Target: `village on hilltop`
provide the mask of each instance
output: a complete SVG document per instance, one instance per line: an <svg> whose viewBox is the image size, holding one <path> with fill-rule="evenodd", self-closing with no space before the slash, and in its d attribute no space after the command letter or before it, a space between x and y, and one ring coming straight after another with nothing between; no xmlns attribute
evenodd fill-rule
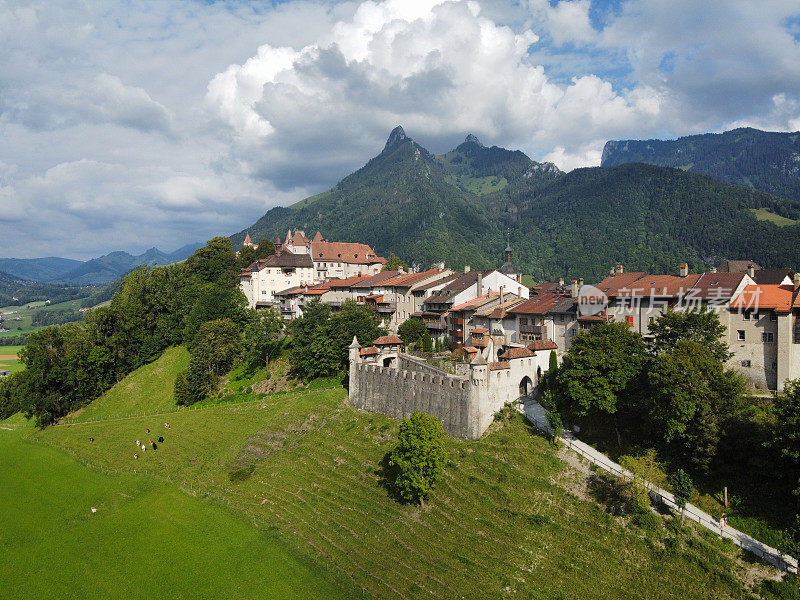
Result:
<svg viewBox="0 0 800 600"><path fill-rule="evenodd" d="M311 240L299 229L275 240L275 255L253 262L240 273L240 286L252 308L274 307L288 321L302 316L304 306L315 299L337 310L349 299L377 311L381 326L394 334L407 319L419 318L442 348L461 351L470 367L457 376L472 381L476 366L496 376L486 378L490 386L504 380L503 391L486 392L494 398L486 408L489 414L511 399L527 394L546 370L551 351L560 361L576 335L600 322L623 321L647 339L650 325L667 310L715 310L726 331L724 339L732 354L727 365L743 374L755 390L782 391L784 381L800 377L800 328L797 317L800 312L800 275L787 270L766 270L749 261L727 261L705 273L689 273L688 264L677 265L676 274L653 274L627 271L617 264L602 281L589 285L583 280L545 282L529 287L523 285L520 271L513 263L510 241L498 269L455 271L440 264L422 271L384 270L386 260L365 243L329 242L318 231ZM351 364L373 365L382 369L400 369L401 342L364 349L351 356ZM473 428L468 436L464 425L449 428L471 438L486 427ZM413 371L413 364L404 359L402 369ZM454 375L441 372L441 384ZM248 234L244 244L254 246Z"/></svg>

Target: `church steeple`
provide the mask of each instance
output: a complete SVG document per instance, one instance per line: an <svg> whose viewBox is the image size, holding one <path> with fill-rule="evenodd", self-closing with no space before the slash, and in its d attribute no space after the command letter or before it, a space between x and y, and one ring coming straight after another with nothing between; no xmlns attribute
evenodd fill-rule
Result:
<svg viewBox="0 0 800 600"><path fill-rule="evenodd" d="M500 272L514 279L518 282L521 282L521 273L512 262L512 250L510 244L510 227L507 231L507 245L504 254L504 263L500 269Z"/></svg>

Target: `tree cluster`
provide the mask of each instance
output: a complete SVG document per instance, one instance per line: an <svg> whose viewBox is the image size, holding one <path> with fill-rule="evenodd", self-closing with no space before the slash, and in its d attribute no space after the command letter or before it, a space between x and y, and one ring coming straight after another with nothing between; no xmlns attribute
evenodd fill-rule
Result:
<svg viewBox="0 0 800 600"><path fill-rule="evenodd" d="M784 394L776 398L773 407L764 408L746 399L746 384L740 375L724 366L723 360L730 356L728 348L720 338L722 330L716 313L668 312L649 327L654 338L646 341L623 323L601 323L574 339L560 366L552 365L543 378L543 403L554 423L581 423L596 430L607 429L622 447L623 437L627 447L654 447L668 464L701 477L722 476L735 470L735 463L788 489L796 488L800 498L800 381L787 383Z"/></svg>
<svg viewBox="0 0 800 600"><path fill-rule="evenodd" d="M289 326L292 369L296 375L306 380L318 377L335 375L346 371L348 362L348 348L355 335L363 347L387 332L379 327L380 320L376 312L358 304L352 300L347 300L338 312L332 313L331 307L318 301L312 301L303 308L303 316L291 322Z"/></svg>
<svg viewBox="0 0 800 600"><path fill-rule="evenodd" d="M28 335L28 343L19 354L26 368L3 381L0 399L2 412L21 410L41 426L50 424L73 410L90 402L131 371L155 359L170 345L185 343L191 348L206 322L225 319L241 330L247 321L246 301L238 286L236 257L227 238L214 238L184 262L164 267L138 269L125 277L109 305L88 311L82 322L48 327Z"/></svg>

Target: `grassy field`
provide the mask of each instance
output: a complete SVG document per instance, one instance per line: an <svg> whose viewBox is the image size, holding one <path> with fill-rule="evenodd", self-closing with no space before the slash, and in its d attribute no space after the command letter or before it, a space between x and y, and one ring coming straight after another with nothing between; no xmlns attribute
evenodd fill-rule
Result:
<svg viewBox="0 0 800 600"><path fill-rule="evenodd" d="M248 583L254 572L277 578L269 589L281 590L285 570L263 567L263 556L290 556L276 562L299 570L298 596L334 597L327 589L334 583L340 592L375 598L681 598L753 598L743 584L775 574L772 569L743 560L733 546L703 532L680 531L672 518L642 527L601 507L585 467L574 468L561 459L568 456L530 429L519 415L507 414L477 443L448 438L450 457L443 480L424 508L398 503L384 484L381 462L396 438L398 423L380 415L364 413L348 406L344 389L314 389L335 384L335 380L314 382L305 388L289 390L279 361L270 377L236 378L226 384L230 394L178 411L171 401L173 379L189 356L178 347L128 377L97 401L97 406L68 418L63 424L38 431L17 415L0 424L10 447L0 447L0 480L9 497L0 496L0 506L15 505L7 517L21 525L0 525L12 532L16 547L0 535L0 546L21 550L6 570L31 575L27 565L41 557L81 555L85 543L104 550L77 560L63 576L68 581L93 570L105 556L114 564L100 583L101 595L187 597L237 597L222 590L235 585L240 597L269 597ZM186 563L193 553L185 547L199 548L228 569L224 572ZM154 591L149 577L172 565L186 576ZM30 597L62 596L58 581L48 577L30 590ZM29 534L30 506L40 513L51 536ZM164 435L164 442L134 458L135 442ZM192 578L205 568L215 589L194 586ZM208 542L188 524L189 514L210 530ZM163 543L163 520L170 524L166 549L148 547ZM61 508L56 499L65 492L76 508ZM261 392L280 381L282 391L264 396ZM8 579L0 566L0 580L20 583L26 575ZM30 457L31 465L16 467L23 456ZM89 519L87 505L102 508ZM112 531L132 542L117 543ZM221 548L208 553L204 547L217 543ZM114 580L128 583L115 589Z"/></svg>
<svg viewBox="0 0 800 600"><path fill-rule="evenodd" d="M159 480L135 474L106 475L87 468L56 449L24 441L24 432L4 430L0 432L0 549L0 597L20 599L77 598L344 598L344 593L305 558L296 558L270 533L249 525L218 505L198 500Z"/></svg>
<svg viewBox="0 0 800 600"><path fill-rule="evenodd" d="M774 213L765 208L760 208L758 209L750 209L750 212L760 221L769 221L774 223L779 226L788 226L796 224L798 222Z"/></svg>
<svg viewBox="0 0 800 600"><path fill-rule="evenodd" d="M41 329L41 327L33 325L33 316L38 312L48 312L69 310L74 312L76 321L83 319L79 310L81 306L81 299L47 305L42 301L34 302L21 306L9 306L0 308L0 313L4 313L4 319L3 328L10 330L5 332L0 332L0 338L18 335ZM0 353L2 353L2 348L0 345Z"/></svg>
<svg viewBox="0 0 800 600"><path fill-rule="evenodd" d="M134 416L101 422L69 424L29 433L32 440L61 447L81 462L126 476L135 472L175 484L194 495L216 499L257 527L272 529L298 553L308 552L318 563L329 566L366 594L377 598L462 597L565 598L748 598L739 578L747 567L732 557L736 550L708 536L676 534L660 526L647 531L608 513L587 495L584 476L567 468L547 441L532 432L518 415L498 423L478 443L448 439L451 458L441 485L425 508L397 503L382 484L381 462L397 433L397 421L354 410L345 403L342 389L283 393L239 404L209 406L170 414L170 431L163 428L163 419ZM148 436L145 427L166 440L134 461L134 441Z"/></svg>
<svg viewBox="0 0 800 600"><path fill-rule="evenodd" d="M19 351L23 346L0 346L0 370L10 370L12 373L23 369L24 365L17 358Z"/></svg>
<svg viewBox="0 0 800 600"><path fill-rule="evenodd" d="M189 354L184 346L167 349L159 359L142 367L117 384L92 403L67 417L65 422L79 422L91 420L114 418L134 414L144 414L162 412L176 408L173 397L174 383L177 374L187 366L189 361Z"/></svg>

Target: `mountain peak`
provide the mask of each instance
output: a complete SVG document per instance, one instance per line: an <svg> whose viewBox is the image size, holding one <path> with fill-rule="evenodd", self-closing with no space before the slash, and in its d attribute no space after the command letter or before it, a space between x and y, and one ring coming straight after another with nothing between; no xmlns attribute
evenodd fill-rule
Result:
<svg viewBox="0 0 800 600"><path fill-rule="evenodd" d="M476 144L481 147L484 147L482 143L480 141L476 136L472 134L468 134L465 139L465 143L472 143Z"/></svg>
<svg viewBox="0 0 800 600"><path fill-rule="evenodd" d="M388 138L385 146L384 151L404 141L409 138L405 133L402 127L398 125L391 132Z"/></svg>

